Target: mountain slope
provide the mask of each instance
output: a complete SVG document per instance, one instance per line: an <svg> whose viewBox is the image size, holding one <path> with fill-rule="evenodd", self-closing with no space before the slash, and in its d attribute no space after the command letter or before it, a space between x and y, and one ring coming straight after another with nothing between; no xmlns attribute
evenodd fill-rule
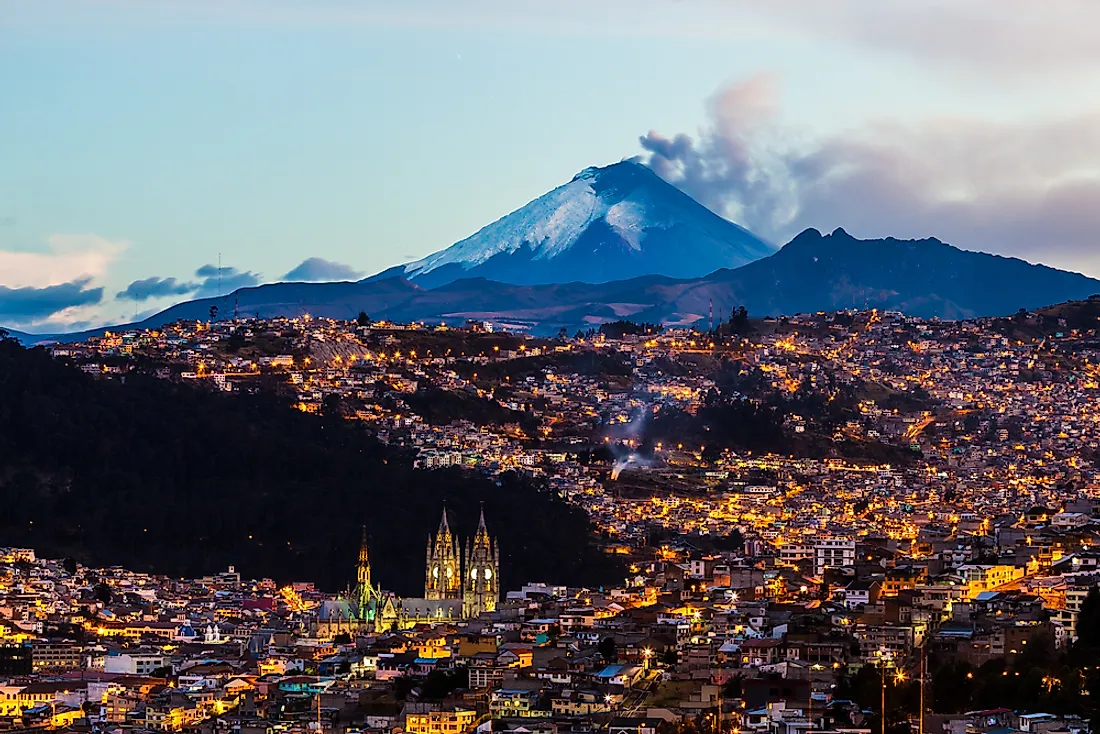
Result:
<svg viewBox="0 0 1100 734"><path fill-rule="evenodd" d="M606 167L585 169L568 182L487 226L470 237L414 263L393 268L376 277L402 276L429 289L461 278L476 277L516 284L558 283L579 280L598 283L652 274L680 277L699 277L720 268L736 267L773 253L773 248L748 231L713 213L639 163L625 161Z"/></svg>
<svg viewBox="0 0 1100 734"><path fill-rule="evenodd" d="M367 528L376 581L407 596L422 592L424 537L433 530L444 501L464 536L472 533L482 500L490 529L500 540L502 578L509 588L531 579L592 586L621 578L617 564L590 542L590 525L584 512L519 477L503 477L501 484L473 473L413 469L411 454L380 444L343 417L303 415L274 395L225 394L133 373L124 383L95 378L51 358L45 350L26 350L8 339L0 344L0 506L0 535L10 544L33 547L45 556L71 556L96 565L122 564L137 570L192 576L213 573L235 563L247 576L314 581L333 591L353 580L361 524Z"/></svg>
<svg viewBox="0 0 1100 734"><path fill-rule="evenodd" d="M1063 301L1083 298L1100 291L1100 280L1013 258L962 250L932 238L921 240L858 240L840 228L827 236L809 228L772 256L732 271L720 271L687 286L668 302L676 308L698 312L713 298L717 310L744 304L754 313L772 315L851 308L876 308L899 311L915 316L954 319L1011 314L1021 308L1036 308Z"/></svg>

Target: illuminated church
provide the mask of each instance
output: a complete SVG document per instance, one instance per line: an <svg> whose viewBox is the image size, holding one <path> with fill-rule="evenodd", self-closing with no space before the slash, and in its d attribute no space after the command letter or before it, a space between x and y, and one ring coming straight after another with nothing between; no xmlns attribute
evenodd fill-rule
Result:
<svg viewBox="0 0 1100 734"><path fill-rule="evenodd" d="M358 558L356 584L353 590L321 605L314 627L317 637L330 638L340 633L379 632L395 629L406 629L422 623L452 623L475 618L485 611L495 611L499 595L499 547L487 532L483 507L474 539L463 547L450 529L445 508L436 535L428 538L425 571L424 598L402 598L373 585L365 528Z"/></svg>

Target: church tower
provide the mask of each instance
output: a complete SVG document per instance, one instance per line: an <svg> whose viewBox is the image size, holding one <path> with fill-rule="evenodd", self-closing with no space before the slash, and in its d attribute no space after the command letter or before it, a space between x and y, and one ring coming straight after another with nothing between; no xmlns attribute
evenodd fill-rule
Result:
<svg viewBox="0 0 1100 734"><path fill-rule="evenodd" d="M357 566L356 602L361 619L369 607L372 600L373 592L371 581L371 571L367 544L366 527L362 528L362 537Z"/></svg>
<svg viewBox="0 0 1100 734"><path fill-rule="evenodd" d="M469 618L476 617L485 611L495 611L499 597L499 546L490 538L485 524L484 511L482 506L477 532L472 542L466 549L465 562L466 573L463 585L464 617Z"/></svg>
<svg viewBox="0 0 1100 734"><path fill-rule="evenodd" d="M445 507L434 542L429 536L427 548L426 561L425 600L462 599L462 580L461 557L457 538L451 533L447 516Z"/></svg>

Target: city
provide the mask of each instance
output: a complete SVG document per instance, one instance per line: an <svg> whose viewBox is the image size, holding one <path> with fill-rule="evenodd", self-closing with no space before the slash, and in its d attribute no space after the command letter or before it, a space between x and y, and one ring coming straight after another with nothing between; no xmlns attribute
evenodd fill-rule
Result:
<svg viewBox="0 0 1100 734"><path fill-rule="evenodd" d="M1098 0L31 0L0 2L0 734L1100 734L1100 45Z"/></svg>
<svg viewBox="0 0 1100 734"><path fill-rule="evenodd" d="M302 318L181 322L159 330L124 331L50 348L54 356L106 382L144 373L209 392L271 392L302 413L337 414L381 441L411 451L424 470L458 467L490 476L513 472L538 478L589 516L606 554L621 559L626 573L618 585L585 589L564 578L519 579L509 588L499 586L501 542L490 537L494 507L483 505L475 539L452 535L446 509L429 541L421 600L394 595L372 569L367 539L342 572L348 590L321 589L309 580L251 580L235 569L188 580L40 557L30 548L7 548L0 609L3 722L20 727L230 731L403 731L433 734L479 729L556 731L700 729L731 732L860 731L1087 731L1088 654L1099 632L1098 561L1095 392L1100 348L1093 301L1013 317L946 322L871 310L747 320L736 313L703 331L618 322L571 336L533 337L474 321L462 327ZM723 422L730 406L757 423L746 439ZM787 454L759 443L774 432ZM767 407L767 416L742 412L741 403ZM995 706L1008 694L1018 706Z"/></svg>

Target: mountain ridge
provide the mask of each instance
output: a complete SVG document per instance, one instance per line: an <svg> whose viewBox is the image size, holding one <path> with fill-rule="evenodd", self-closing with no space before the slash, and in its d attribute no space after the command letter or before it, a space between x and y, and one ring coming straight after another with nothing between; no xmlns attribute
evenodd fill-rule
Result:
<svg viewBox="0 0 1100 734"><path fill-rule="evenodd" d="M682 326L705 325L711 310L719 318L742 304L756 317L860 308L895 310L916 316L956 319L1014 314L1019 308L1035 309L1100 293L1100 280L1020 259L963 250L934 238L858 240L840 228L826 236L810 228L772 255L735 269L719 269L701 278L679 279L654 274L597 284L579 281L533 285L511 284L480 278L464 278L429 289L402 278L368 279L352 283L314 284L284 283L245 288L227 296L181 303L134 325L111 328L154 328L179 319L207 319L210 305L217 305L223 318L231 316L235 302L243 315L294 316L303 314L352 320L362 310L378 320L462 323L468 319L486 320L543 333L594 326L609 320L628 319ZM58 337L67 342L105 330Z"/></svg>

